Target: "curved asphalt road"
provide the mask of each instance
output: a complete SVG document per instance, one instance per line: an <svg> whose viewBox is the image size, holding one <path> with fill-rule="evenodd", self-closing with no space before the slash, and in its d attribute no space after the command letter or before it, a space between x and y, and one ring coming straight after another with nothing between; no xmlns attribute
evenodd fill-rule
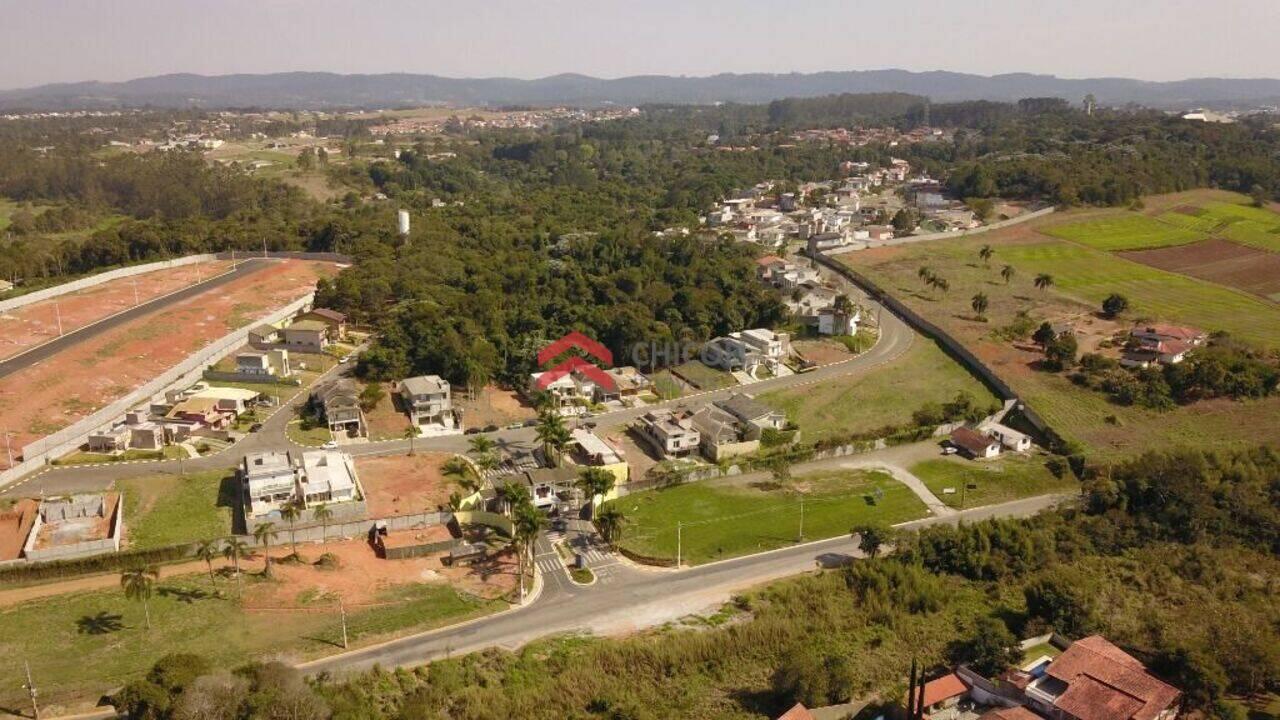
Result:
<svg viewBox="0 0 1280 720"><path fill-rule="evenodd" d="M89 325L74 330L10 358L0 361L0 378L37 364L77 344L136 319L253 273L270 260L254 259L239 264L237 268L200 283L184 288L125 310Z"/></svg>

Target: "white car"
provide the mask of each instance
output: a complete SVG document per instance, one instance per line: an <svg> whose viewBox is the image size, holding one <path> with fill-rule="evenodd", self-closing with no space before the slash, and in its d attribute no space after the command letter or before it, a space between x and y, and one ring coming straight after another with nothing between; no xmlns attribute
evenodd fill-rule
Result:
<svg viewBox="0 0 1280 720"><path fill-rule="evenodd" d="M336 441L331 440L324 443L321 447L326 450L335 450L339 447Z"/></svg>

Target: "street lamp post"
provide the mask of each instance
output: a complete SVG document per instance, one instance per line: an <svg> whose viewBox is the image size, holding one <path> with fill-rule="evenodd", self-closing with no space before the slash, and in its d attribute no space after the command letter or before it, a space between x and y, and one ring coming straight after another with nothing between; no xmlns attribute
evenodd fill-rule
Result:
<svg viewBox="0 0 1280 720"><path fill-rule="evenodd" d="M4 434L8 461L7 467L11 468L14 466L12 449L10 439L12 433L6 430Z"/></svg>

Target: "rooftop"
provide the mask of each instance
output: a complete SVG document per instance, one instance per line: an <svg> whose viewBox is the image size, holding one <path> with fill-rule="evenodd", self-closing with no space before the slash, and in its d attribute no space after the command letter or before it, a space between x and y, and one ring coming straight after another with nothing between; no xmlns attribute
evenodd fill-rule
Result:
<svg viewBox="0 0 1280 720"><path fill-rule="evenodd" d="M952 443L973 454L984 454L989 446L996 441L970 428L961 426L952 431L950 438Z"/></svg>
<svg viewBox="0 0 1280 720"><path fill-rule="evenodd" d="M317 320L300 320L291 324L285 328L285 332L298 330L303 331L327 331L328 327L324 322Z"/></svg>
<svg viewBox="0 0 1280 720"><path fill-rule="evenodd" d="M726 399L715 402L715 405L736 417L745 421L750 421L773 414L774 412L771 408L755 400L752 396L741 393L733 393Z"/></svg>
<svg viewBox="0 0 1280 720"><path fill-rule="evenodd" d="M1095 635L1076 641L1047 667L1046 674L1068 684L1067 690L1057 698L1056 706L1082 720L1152 720L1179 698L1181 692L1149 674L1142 663L1102 637Z"/></svg>
<svg viewBox="0 0 1280 720"><path fill-rule="evenodd" d="M968 686L954 673L950 673L931 681L927 682L924 687L924 705L927 707L968 693Z"/></svg>
<svg viewBox="0 0 1280 720"><path fill-rule="evenodd" d="M437 375L427 375L407 378L402 381L402 386L410 395L426 395L443 393L449 391L449 384Z"/></svg>
<svg viewBox="0 0 1280 720"><path fill-rule="evenodd" d="M331 492L352 489L355 485L354 470L346 456L334 449L303 452L304 488L307 493Z"/></svg>

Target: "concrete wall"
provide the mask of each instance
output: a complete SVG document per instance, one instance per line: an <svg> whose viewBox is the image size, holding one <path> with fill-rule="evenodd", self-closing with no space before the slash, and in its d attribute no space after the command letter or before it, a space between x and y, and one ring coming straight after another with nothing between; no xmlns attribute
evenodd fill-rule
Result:
<svg viewBox="0 0 1280 720"><path fill-rule="evenodd" d="M131 408L171 387L185 387L201 379L206 366L220 359L245 343L250 329L258 324L278 322L311 305L314 299L312 293L211 343L139 388L71 426L23 447L23 461L0 474L0 487L41 468L48 461L75 450L96 430L109 426Z"/></svg>
<svg viewBox="0 0 1280 720"><path fill-rule="evenodd" d="M123 527L123 495L118 495L115 507L110 510L112 520L108 538L103 539L37 549L34 544L43 520L38 513L24 550L24 559L29 562L63 560L84 557L118 551Z"/></svg>
<svg viewBox="0 0 1280 720"><path fill-rule="evenodd" d="M4 312L48 299L95 286L113 280L165 269L174 268L215 259L215 255L201 254L176 259L125 267L101 273L29 293L0 302L0 312Z"/></svg>
<svg viewBox="0 0 1280 720"><path fill-rule="evenodd" d="M1005 220L993 223L969 230L915 235L881 241L855 241L852 245L830 249L821 252L828 255L837 255L869 248L900 245L936 240L961 238L984 233L1015 225L1052 214L1056 208L1048 207Z"/></svg>

